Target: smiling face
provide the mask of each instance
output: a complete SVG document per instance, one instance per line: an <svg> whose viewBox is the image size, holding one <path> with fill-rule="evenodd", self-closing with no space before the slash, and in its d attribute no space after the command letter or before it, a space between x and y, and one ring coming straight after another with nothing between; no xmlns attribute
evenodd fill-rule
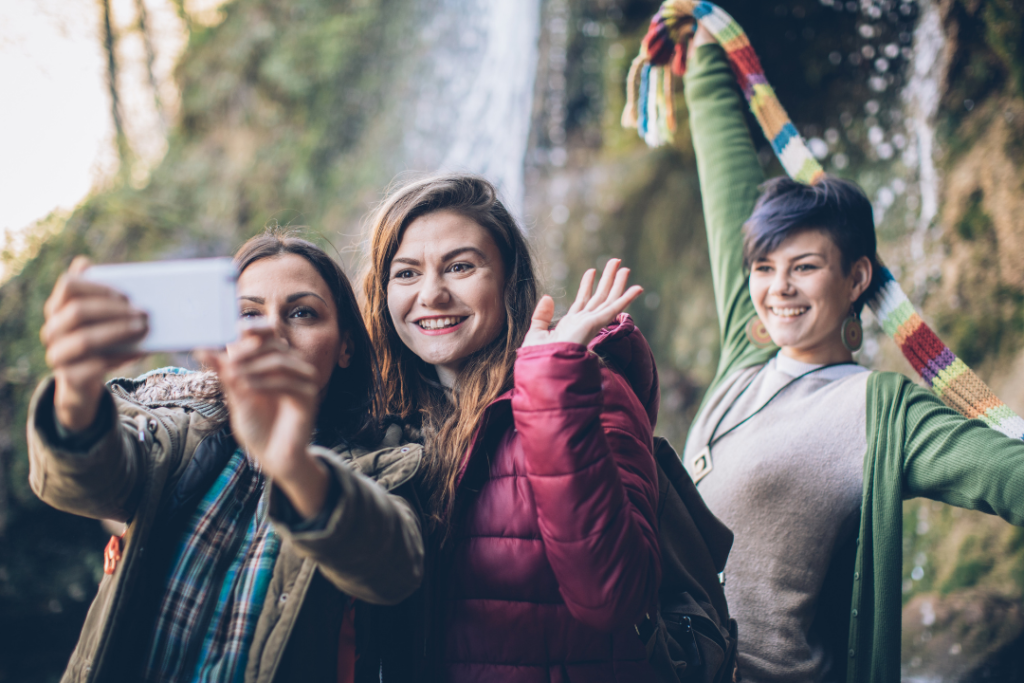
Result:
<svg viewBox="0 0 1024 683"><path fill-rule="evenodd" d="M853 264L848 274L843 272L841 252L832 239L821 230L809 229L794 234L781 243L779 247L752 264L749 289L758 316L764 323L772 339L787 356L806 363L824 364L849 361L853 356L842 343L840 330L844 320L849 316L851 307L869 285L871 278L871 263L865 256Z"/></svg>
<svg viewBox="0 0 1024 683"><path fill-rule="evenodd" d="M240 274L237 285L240 318L244 320L263 321L275 330L275 334L302 358L317 368L322 397L325 392L335 366L347 367L349 363L349 340L340 332L337 308L329 288L312 264L297 254L287 253L255 261ZM232 354L232 347L228 346L228 354Z"/></svg>
<svg viewBox="0 0 1024 683"><path fill-rule="evenodd" d="M475 221L455 212L443 210L420 216L408 225L390 265L387 293L388 308L394 326L402 342L422 360L434 366L442 383L450 387L467 358L495 340L505 327L507 317L504 302L505 270L501 254L491 235Z"/></svg>

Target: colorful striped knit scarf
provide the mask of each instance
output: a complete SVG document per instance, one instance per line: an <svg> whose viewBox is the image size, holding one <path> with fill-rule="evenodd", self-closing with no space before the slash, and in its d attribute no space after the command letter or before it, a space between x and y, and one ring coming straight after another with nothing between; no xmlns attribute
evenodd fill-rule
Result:
<svg viewBox="0 0 1024 683"><path fill-rule="evenodd" d="M626 108L621 119L623 127L635 127L650 146L668 143L675 130L675 120L672 108L672 74L684 75L687 46L698 22L710 32L723 48L752 111L788 175L798 182L813 184L826 174L807 147L766 79L763 68L744 31L728 13L710 2L691 0L666 0L654 17L629 72ZM1011 437L1024 439L1024 420L1007 407L974 372L948 348L924 322L888 269L883 269L883 284L869 305L885 331L896 341L903 353L928 386L946 403L969 418L979 418L995 429Z"/></svg>

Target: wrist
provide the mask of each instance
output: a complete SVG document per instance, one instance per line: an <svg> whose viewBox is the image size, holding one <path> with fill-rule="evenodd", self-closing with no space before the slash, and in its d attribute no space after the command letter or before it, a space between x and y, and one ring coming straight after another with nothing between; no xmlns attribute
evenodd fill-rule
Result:
<svg viewBox="0 0 1024 683"><path fill-rule="evenodd" d="M98 413L100 401L104 388L103 380L83 386L73 386L59 375L55 378L54 401L54 414L61 426L72 432L80 432L89 428L95 420Z"/></svg>
<svg viewBox="0 0 1024 683"><path fill-rule="evenodd" d="M303 448L301 454L297 453L288 459L288 467L279 468L276 472L267 471L268 476L287 498L296 511L307 520L316 517L322 510L329 486L330 473L325 465Z"/></svg>

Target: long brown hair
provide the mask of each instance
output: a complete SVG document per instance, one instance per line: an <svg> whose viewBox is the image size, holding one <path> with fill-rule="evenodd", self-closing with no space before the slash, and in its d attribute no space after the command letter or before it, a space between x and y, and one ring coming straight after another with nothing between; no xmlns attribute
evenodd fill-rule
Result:
<svg viewBox="0 0 1024 683"><path fill-rule="evenodd" d="M429 489L429 512L435 524L445 524L450 516L460 464L487 405L511 387L516 353L529 327L538 294L530 250L518 224L499 199L493 185L483 178L459 174L428 177L405 185L391 192L377 211L372 222L369 269L364 278L365 319L380 365L385 409L391 414L422 425L428 453L422 478ZM392 260L409 225L419 217L442 210L455 212L478 223L492 237L502 256L506 275L504 294L506 322L501 335L468 358L450 392L433 380L433 370L404 345L395 329L388 306L387 292Z"/></svg>
<svg viewBox="0 0 1024 683"><path fill-rule="evenodd" d="M376 446L379 439L379 375L373 346L361 317L359 307L350 281L336 261L314 243L298 237L298 231L272 227L246 241L235 254L234 261L239 274L255 262L288 254L298 255L310 263L327 285L336 308L340 333L349 337L352 362L347 368L334 367L317 420L317 444L330 447L346 444L356 444L368 447Z"/></svg>

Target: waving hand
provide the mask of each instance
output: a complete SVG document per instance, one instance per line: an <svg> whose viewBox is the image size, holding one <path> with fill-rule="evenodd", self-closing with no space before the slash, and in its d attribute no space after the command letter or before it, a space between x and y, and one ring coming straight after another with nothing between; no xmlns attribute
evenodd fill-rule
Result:
<svg viewBox="0 0 1024 683"><path fill-rule="evenodd" d="M523 342L522 347L559 342L572 342L585 345L643 292L642 287L635 285L627 288L629 268L620 268L621 259L610 259L607 264L595 291L593 291L596 269L590 269L583 275L576 299L565 316L560 320L555 328L550 330L555 308L553 299L546 295L541 298L533 314L531 326Z"/></svg>

